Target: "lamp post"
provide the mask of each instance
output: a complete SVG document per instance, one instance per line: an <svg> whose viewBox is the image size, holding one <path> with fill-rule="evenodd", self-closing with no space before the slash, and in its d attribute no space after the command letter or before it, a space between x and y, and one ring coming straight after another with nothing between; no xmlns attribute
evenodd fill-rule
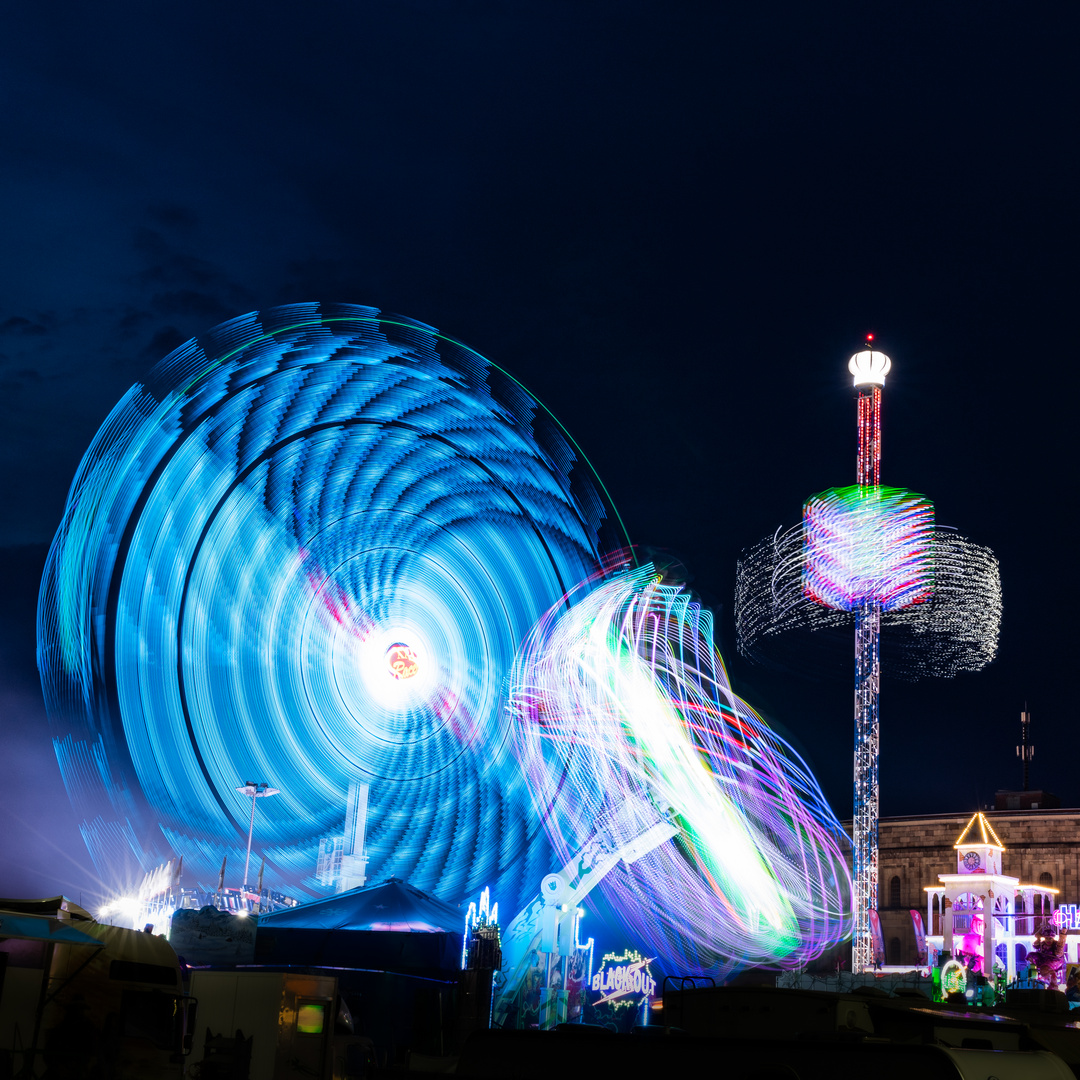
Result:
<svg viewBox="0 0 1080 1080"><path fill-rule="evenodd" d="M259 782L245 781L243 786L236 788L237 791L251 798L252 802L247 849L243 881L243 890L246 896L248 885L248 876L252 843L256 801L260 797L269 797L280 793L279 789L272 788L265 782Z"/></svg>

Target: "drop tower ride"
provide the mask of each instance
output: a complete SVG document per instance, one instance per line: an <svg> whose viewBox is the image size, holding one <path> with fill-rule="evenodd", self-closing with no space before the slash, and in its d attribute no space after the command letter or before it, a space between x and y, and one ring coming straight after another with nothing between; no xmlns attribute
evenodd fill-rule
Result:
<svg viewBox="0 0 1080 1080"><path fill-rule="evenodd" d="M881 598L872 594L861 600L855 610L855 731L853 813L853 898L855 919L852 942L852 971L858 972L873 968L873 939L870 920L878 905L878 855L879 783L878 779ZM873 335L867 336L867 348L851 357L849 364L857 394L858 455L857 460L857 483L862 497L872 499L880 492L881 438L881 403L885 378L891 367L890 357L872 349Z"/></svg>
<svg viewBox="0 0 1080 1080"><path fill-rule="evenodd" d="M890 673L910 679L982 670L996 654L1001 614L1000 576L995 555L949 528L936 526L934 505L926 495L881 483L882 395L892 363L868 334L864 347L848 360L857 400L858 451L855 484L817 492L804 502L800 526L776 532L743 551L737 567L735 618L740 653L758 663L779 663L787 672L805 666L819 675L819 656L834 645L837 628L855 627L855 718L852 857L852 971L873 970L880 940L876 927L878 881L880 637L884 629L894 638L887 664Z"/></svg>

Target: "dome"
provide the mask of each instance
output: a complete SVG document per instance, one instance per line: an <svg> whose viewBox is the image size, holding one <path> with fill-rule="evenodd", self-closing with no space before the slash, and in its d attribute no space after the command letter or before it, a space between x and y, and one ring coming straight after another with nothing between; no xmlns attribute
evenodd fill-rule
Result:
<svg viewBox="0 0 1080 1080"><path fill-rule="evenodd" d="M884 386L885 377L891 369L891 360L887 355L879 351L865 350L855 354L849 361L848 367L854 378L854 386L857 388L865 386Z"/></svg>

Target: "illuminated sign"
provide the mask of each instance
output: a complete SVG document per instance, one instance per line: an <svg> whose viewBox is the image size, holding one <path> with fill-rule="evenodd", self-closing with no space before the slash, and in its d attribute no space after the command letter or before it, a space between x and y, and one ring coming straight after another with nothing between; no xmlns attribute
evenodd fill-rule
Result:
<svg viewBox="0 0 1080 1080"><path fill-rule="evenodd" d="M307 1001L300 1004L297 1011L297 1031L302 1034L320 1035L324 1031L326 1015L326 1007L324 1003Z"/></svg>
<svg viewBox="0 0 1080 1080"><path fill-rule="evenodd" d="M1057 908L1053 914L1053 920L1058 929L1080 930L1080 907L1076 904L1063 904Z"/></svg>
<svg viewBox="0 0 1080 1080"><path fill-rule="evenodd" d="M957 993L965 993L967 985L967 968L956 959L951 959L942 967L941 978L942 991L947 995Z"/></svg>
<svg viewBox="0 0 1080 1080"><path fill-rule="evenodd" d="M656 984L647 966L653 961L632 949L620 954L609 953L604 956L600 968L592 977L591 989L602 994L594 1004L611 1003L618 1005L631 1003L631 995L653 996Z"/></svg>
<svg viewBox="0 0 1080 1080"><path fill-rule="evenodd" d="M418 659L414 650L404 643L396 642L387 649L386 655L391 674L398 680L410 679L418 673Z"/></svg>

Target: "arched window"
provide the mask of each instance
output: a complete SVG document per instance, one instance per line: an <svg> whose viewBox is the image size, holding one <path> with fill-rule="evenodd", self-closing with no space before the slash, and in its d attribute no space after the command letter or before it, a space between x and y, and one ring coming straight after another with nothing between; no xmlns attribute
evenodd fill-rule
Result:
<svg viewBox="0 0 1080 1080"><path fill-rule="evenodd" d="M1052 887L1053 883L1053 877L1051 873L1047 872L1042 872L1039 877L1039 886Z"/></svg>
<svg viewBox="0 0 1080 1080"><path fill-rule="evenodd" d="M890 881L889 892L889 906L894 908L901 907L901 880L899 876L893 876Z"/></svg>
<svg viewBox="0 0 1080 1080"><path fill-rule="evenodd" d="M900 958L901 942L899 937L892 937L889 942L887 954L888 958L889 965L898 965L901 963ZM893 880L899 880L894 878Z"/></svg>
<svg viewBox="0 0 1080 1080"><path fill-rule="evenodd" d="M1015 934L1028 934L1034 932L1033 919L1024 916L1028 915L1026 903L1026 898L1022 895L1018 895L1015 901L1015 911L1016 915L1015 924ZM1033 912L1036 906L1033 899L1032 908Z"/></svg>

